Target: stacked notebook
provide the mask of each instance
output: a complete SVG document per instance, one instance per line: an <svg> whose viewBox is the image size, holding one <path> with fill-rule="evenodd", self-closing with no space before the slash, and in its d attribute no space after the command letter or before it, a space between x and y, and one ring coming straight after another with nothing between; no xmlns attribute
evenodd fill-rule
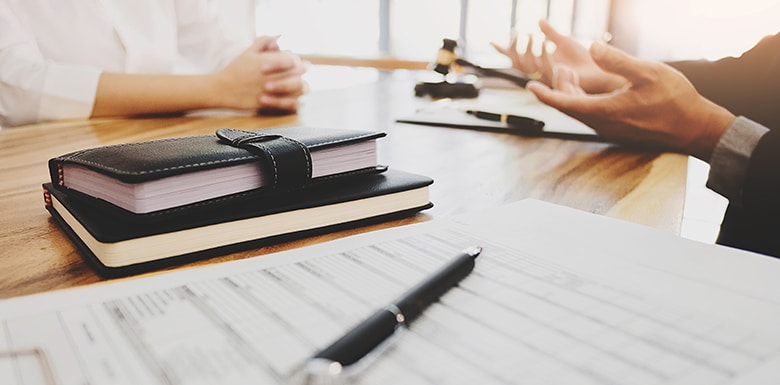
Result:
<svg viewBox="0 0 780 385"><path fill-rule="evenodd" d="M428 188L433 181L427 177L390 169L377 163L377 140L386 134L379 132L323 129L299 126L249 131L220 128L215 135L187 137L93 148L56 157L48 161L52 181L43 185L46 208L58 224L101 275L111 277L138 273L189 261L294 238L411 215L430 207Z"/></svg>

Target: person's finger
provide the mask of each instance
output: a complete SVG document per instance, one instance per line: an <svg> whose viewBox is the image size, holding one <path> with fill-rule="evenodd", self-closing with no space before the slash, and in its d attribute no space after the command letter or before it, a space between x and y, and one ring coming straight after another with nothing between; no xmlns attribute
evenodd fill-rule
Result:
<svg viewBox="0 0 780 385"><path fill-rule="evenodd" d="M250 50L257 52L275 51L279 51L278 38L279 40L280 34L275 36L265 36L257 37L250 46Z"/></svg>
<svg viewBox="0 0 780 385"><path fill-rule="evenodd" d="M554 67L553 74L553 82L554 88L562 92L574 95L586 95L579 83L579 78L576 72L568 67L559 65Z"/></svg>
<svg viewBox="0 0 780 385"><path fill-rule="evenodd" d="M551 83L553 74L552 73L553 64L548 51L548 41L546 40L542 42L541 53L537 61L539 64L538 70L540 78L543 78L547 80Z"/></svg>
<svg viewBox="0 0 780 385"><path fill-rule="evenodd" d="M548 93L553 90L548 86L540 81L532 80L526 84L526 89L534 94L538 97L541 95L545 96L545 98L549 97ZM541 98L538 98L543 102L545 101Z"/></svg>
<svg viewBox="0 0 780 385"><path fill-rule="evenodd" d="M656 80L657 68L656 63L643 61L633 57L618 49L610 46L600 41L596 41L591 45L590 52L593 59L600 67L606 71L620 75L625 78L630 82L636 85Z"/></svg>
<svg viewBox="0 0 780 385"><path fill-rule="evenodd" d="M526 55L533 55L533 49L532 51L533 45L533 38L531 34L528 34L528 37L525 52Z"/></svg>
<svg viewBox="0 0 780 385"><path fill-rule="evenodd" d="M544 40L542 43L541 49L540 56L539 55L540 62L544 68L551 68L551 63L550 58L548 54L548 41Z"/></svg>
<svg viewBox="0 0 780 385"><path fill-rule="evenodd" d="M539 81L532 80L526 84L526 89L534 94L541 102L549 105L555 108L558 104L558 99L555 94L555 93L550 87L543 83Z"/></svg>
<svg viewBox="0 0 780 385"><path fill-rule="evenodd" d="M516 53L517 52L518 36L517 32L513 32L511 37L510 42L508 46L509 50Z"/></svg>
<svg viewBox="0 0 780 385"><path fill-rule="evenodd" d="M500 53L506 56L510 56L510 54L511 54L509 49L505 48L499 44L495 42L490 42L490 45L496 50Z"/></svg>
<svg viewBox="0 0 780 385"><path fill-rule="evenodd" d="M268 75L293 70L303 71L303 66L299 57L289 52L280 51L278 52L270 52L262 53L263 57L263 63L261 66L261 70L264 75Z"/></svg>
<svg viewBox="0 0 780 385"><path fill-rule="evenodd" d="M517 34L513 34L511 39L507 46L505 47L493 41L490 42L490 45L500 53L512 59L516 58L518 54L517 49Z"/></svg>
<svg viewBox="0 0 780 385"><path fill-rule="evenodd" d="M263 94L259 97L259 101L261 105L260 109L273 109L285 111L293 112L297 110L300 102L297 96L292 97L286 96L280 96L269 94Z"/></svg>
<svg viewBox="0 0 780 385"><path fill-rule="evenodd" d="M530 77L534 79L538 79L542 76L542 71L540 59L534 54L533 49L533 39L530 34L528 37L528 42L525 51L522 55L522 62L524 63L524 67L523 71L529 74Z"/></svg>
<svg viewBox="0 0 780 385"><path fill-rule="evenodd" d="M545 19L541 19L538 24L542 32L548 40L558 44L562 41L564 41L570 37L564 35L559 32Z"/></svg>
<svg viewBox="0 0 780 385"><path fill-rule="evenodd" d="M303 79L299 76L290 76L280 79L270 81L265 84L264 91L270 94L289 96L301 96L305 91L306 85Z"/></svg>
<svg viewBox="0 0 780 385"><path fill-rule="evenodd" d="M540 101L565 113L582 121L586 121L585 117L602 117L612 113L609 109L609 103L605 103L603 95L588 95L584 93L568 93L553 89L540 82L532 81L527 84L526 88L534 94Z"/></svg>

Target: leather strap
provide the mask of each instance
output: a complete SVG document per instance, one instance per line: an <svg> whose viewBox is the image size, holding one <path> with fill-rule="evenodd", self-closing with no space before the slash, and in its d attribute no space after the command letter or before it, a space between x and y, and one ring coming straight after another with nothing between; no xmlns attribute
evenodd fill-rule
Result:
<svg viewBox="0 0 780 385"><path fill-rule="evenodd" d="M290 187L303 185L311 179L312 165L310 152L304 144L296 140L279 135L262 134L262 130L256 131L246 131L228 128L222 128L217 130L216 134L222 142L248 150L260 156L273 173L273 187Z"/></svg>

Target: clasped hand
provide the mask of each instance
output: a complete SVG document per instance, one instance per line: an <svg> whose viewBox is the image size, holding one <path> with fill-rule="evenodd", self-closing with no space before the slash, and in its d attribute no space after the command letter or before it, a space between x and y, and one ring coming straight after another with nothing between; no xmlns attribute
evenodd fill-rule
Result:
<svg viewBox="0 0 780 385"><path fill-rule="evenodd" d="M269 109L294 112L298 109L300 96L306 92L307 86L302 77L308 68L309 64L290 52L280 50L275 37L258 37L253 44L222 70L214 74L217 80L221 107L241 109Z"/></svg>

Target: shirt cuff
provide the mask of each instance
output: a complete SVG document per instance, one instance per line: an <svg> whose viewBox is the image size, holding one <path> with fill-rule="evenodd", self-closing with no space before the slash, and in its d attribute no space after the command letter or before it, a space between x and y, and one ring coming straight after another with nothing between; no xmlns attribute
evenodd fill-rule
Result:
<svg viewBox="0 0 780 385"><path fill-rule="evenodd" d="M727 129L720 139L713 151L710 161L710 169L706 186L714 191L727 198L731 204L741 206L743 197L742 191L752 153L762 136L769 131L767 128L742 116L738 116Z"/></svg>
<svg viewBox="0 0 780 385"><path fill-rule="evenodd" d="M41 121L90 117L94 104L101 71L95 68L64 64L54 63L48 66L44 79L42 96L37 120Z"/></svg>

